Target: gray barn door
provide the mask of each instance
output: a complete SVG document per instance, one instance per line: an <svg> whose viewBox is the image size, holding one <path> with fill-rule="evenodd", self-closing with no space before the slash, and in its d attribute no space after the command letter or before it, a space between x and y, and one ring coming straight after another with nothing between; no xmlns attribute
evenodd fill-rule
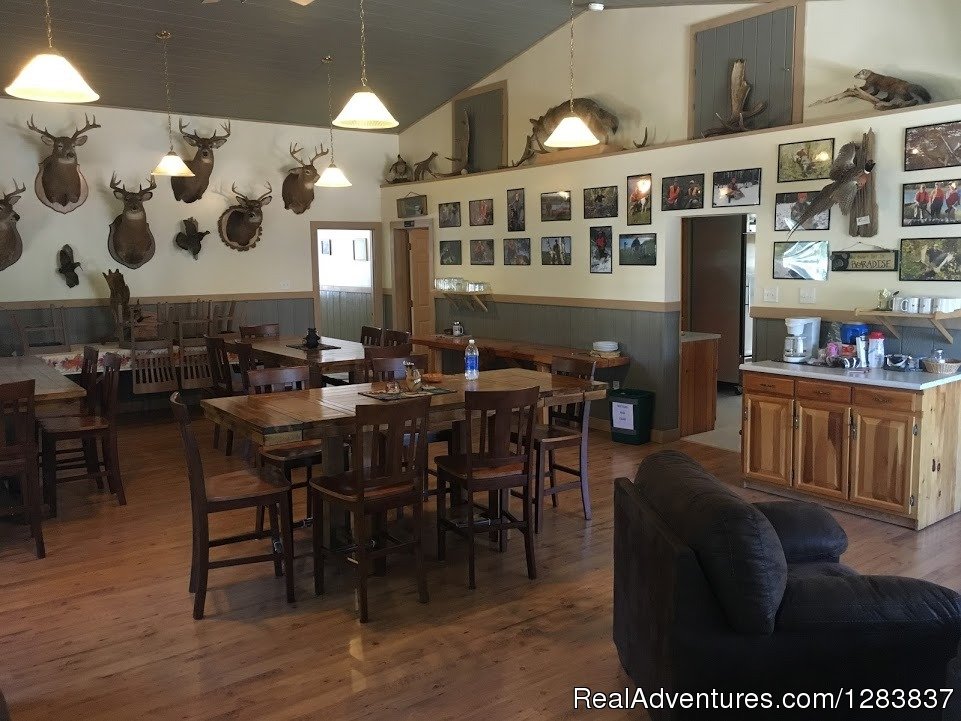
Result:
<svg viewBox="0 0 961 721"><path fill-rule="evenodd" d="M696 33L694 41L694 137L700 137L704 131L719 124L715 112L726 119L731 113L730 80L732 66L735 60L742 58L746 60L747 81L752 85L748 108L760 101L767 101L766 110L752 120L751 127L760 128L792 124L793 111L795 7L783 9Z"/></svg>

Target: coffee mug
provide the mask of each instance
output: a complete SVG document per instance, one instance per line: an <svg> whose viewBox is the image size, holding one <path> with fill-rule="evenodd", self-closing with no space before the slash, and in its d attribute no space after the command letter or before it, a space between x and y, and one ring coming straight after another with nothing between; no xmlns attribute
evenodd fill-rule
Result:
<svg viewBox="0 0 961 721"><path fill-rule="evenodd" d="M918 312L922 314L928 314L932 313L933 298L928 297L919 298L918 308Z"/></svg>
<svg viewBox="0 0 961 721"><path fill-rule="evenodd" d="M898 299L896 304L899 311L903 313L919 313L919 297L903 297Z"/></svg>
<svg viewBox="0 0 961 721"><path fill-rule="evenodd" d="M953 312L956 308L955 307L954 299L950 298L940 297L934 299L933 307L933 311L945 313Z"/></svg>

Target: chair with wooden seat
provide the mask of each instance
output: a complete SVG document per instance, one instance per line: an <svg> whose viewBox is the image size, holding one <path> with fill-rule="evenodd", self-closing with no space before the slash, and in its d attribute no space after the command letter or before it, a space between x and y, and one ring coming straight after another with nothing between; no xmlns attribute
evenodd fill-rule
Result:
<svg viewBox="0 0 961 721"><path fill-rule="evenodd" d="M396 552L410 550L414 552L419 599L423 603L429 602L423 551L423 481L427 455L427 423L430 398L420 398L376 406L358 405L351 435L352 458L359 459L349 471L335 476L318 476L309 483L315 511L313 532L315 593L324 593L324 560L327 555L335 555L355 566L360 623L366 623L369 617L367 585L373 562ZM353 516L353 544L337 550L324 547L324 504L344 509ZM400 511L408 506L414 511L411 540L399 541L385 532L375 533L371 530L375 524L381 527L388 511Z"/></svg>
<svg viewBox="0 0 961 721"><path fill-rule="evenodd" d="M411 344L396 346L369 346L364 348L365 360L363 382L371 382L371 364L373 360L379 358L402 359L411 356L413 352L413 346Z"/></svg>
<svg viewBox="0 0 961 721"><path fill-rule="evenodd" d="M236 395L246 395L246 389L235 387L235 378L229 358L227 344L223 336L207 335L204 339L208 365L210 370L211 384L207 391L210 397L217 398L228 397ZM233 431L230 427L225 432L225 454L231 456L233 448ZM213 447L218 449L220 443L221 425L214 423ZM249 344L245 344L249 350Z"/></svg>
<svg viewBox="0 0 961 721"><path fill-rule="evenodd" d="M427 367L427 356L422 354L400 357L379 357L370 359L370 382L380 382L396 380L402 380L406 374L406 365L409 361L419 370L423 372Z"/></svg>
<svg viewBox="0 0 961 721"><path fill-rule="evenodd" d="M94 346L86 345L83 349L82 365L78 380L79 385L85 390L86 396L80 403L66 402L45 403L36 409L36 415L37 419L52 417L91 414L96 413L96 385L98 374L99 350Z"/></svg>
<svg viewBox="0 0 961 721"><path fill-rule="evenodd" d="M289 486L280 480L261 476L250 470L236 471L210 477L205 476L197 443L191 427L189 411L177 392L170 397L171 408L180 430L185 452L190 493L193 544L189 588L194 595L194 619L203 618L210 569L253 563L272 562L277 576L285 575L287 601L292 604L295 600L293 572L293 538L290 523ZM265 538L263 533L251 532L211 540L209 529L209 516L214 513L254 507L269 509L271 550L261 554L210 561L210 548Z"/></svg>
<svg viewBox="0 0 961 721"><path fill-rule="evenodd" d="M131 343L131 362L132 392L137 395L163 392L168 393L178 389L178 384L173 343L169 340L145 340L134 339Z"/></svg>
<svg viewBox="0 0 961 721"><path fill-rule="evenodd" d="M37 449L35 437L35 379L5 384L0 384L0 477L18 478L20 486L20 503L0 509L2 515L24 515L30 526L31 534L34 539L37 558L45 558L45 548L42 530L42 508Z"/></svg>
<svg viewBox="0 0 961 721"><path fill-rule="evenodd" d="M12 321L18 340L21 355L27 355L71 351L71 346L67 337L64 307L53 305L41 312L49 317L31 325L16 312L11 312Z"/></svg>
<svg viewBox="0 0 961 721"><path fill-rule="evenodd" d="M364 325L361 330L360 343L365 346L365 350L372 348L377 348L383 346L383 336L384 332L382 328ZM323 374L322 379L324 386L344 386L356 381L352 380L352 374L346 373L336 373L334 374ZM366 381L369 374L368 370L366 369L362 380Z"/></svg>
<svg viewBox="0 0 961 721"><path fill-rule="evenodd" d="M403 346L410 343L411 334L409 331L390 329L384 329L382 345L387 346Z"/></svg>
<svg viewBox="0 0 961 721"><path fill-rule="evenodd" d="M367 326L362 326L360 339L360 343L365 346L381 346L383 343L383 329L379 327Z"/></svg>
<svg viewBox="0 0 961 721"><path fill-rule="evenodd" d="M226 341L225 348L228 357L233 354L236 358L237 373L233 374L232 379L233 389L245 395L249 392L249 371L256 369L253 358L253 352L251 342L239 341Z"/></svg>
<svg viewBox="0 0 961 721"><path fill-rule="evenodd" d="M268 323L264 324L245 326L243 325L239 327L239 332L241 340L249 341L250 340L273 339L280 337L280 327L279 323Z"/></svg>
<svg viewBox="0 0 961 721"><path fill-rule="evenodd" d="M210 303L210 333L216 335L229 335L235 333L235 327L239 325L238 321L242 316L242 305L235 300L225 300Z"/></svg>
<svg viewBox="0 0 961 721"><path fill-rule="evenodd" d="M478 533L498 533L500 551L504 548L504 532L512 528L520 531L524 538L528 577L533 580L536 576L533 540L531 484L533 472L533 429L539 394L539 387L512 391L465 391L465 405L466 453L437 457L436 463L438 477L437 506L438 559L444 560L446 553L446 534L452 531L468 540L468 584L470 589L476 588L474 535ZM455 482L466 497L466 524L459 524L447 517L447 490ZM523 507L522 516L519 520L508 509L510 490L520 491ZM474 503L474 493L488 492L490 501L487 508ZM476 524L474 511L478 509L486 513L488 521L482 525Z"/></svg>
<svg viewBox="0 0 961 721"><path fill-rule="evenodd" d="M86 479L96 480L105 479L111 492L116 495L119 505L127 505L121 476L117 443L116 415L118 398L118 385L121 361L118 355L108 352L103 359L104 370L98 381L99 403L98 413L91 415L49 418L40 421L43 485L45 498L52 516L57 516L57 484ZM82 460L62 462L57 453L57 443L78 440L84 446L93 449L93 453ZM81 472L60 478L59 471L76 470ZM99 442L101 456L97 456L96 447Z"/></svg>

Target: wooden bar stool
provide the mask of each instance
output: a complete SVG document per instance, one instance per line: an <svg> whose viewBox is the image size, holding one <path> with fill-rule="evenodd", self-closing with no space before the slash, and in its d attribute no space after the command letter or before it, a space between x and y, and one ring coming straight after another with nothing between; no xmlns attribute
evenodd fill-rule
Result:
<svg viewBox="0 0 961 721"><path fill-rule="evenodd" d="M12 477L20 480L21 503L3 509L3 515L24 515L29 523L38 559L45 557L45 548L42 530L42 505L35 433L35 379L0 385L0 477Z"/></svg>

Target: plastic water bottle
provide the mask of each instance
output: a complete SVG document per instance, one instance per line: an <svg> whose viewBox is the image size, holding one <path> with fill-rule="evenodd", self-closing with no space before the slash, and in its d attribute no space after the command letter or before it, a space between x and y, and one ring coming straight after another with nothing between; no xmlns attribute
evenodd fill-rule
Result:
<svg viewBox="0 0 961 721"><path fill-rule="evenodd" d="M465 351L465 379L470 380L477 380L479 376L479 351L473 339L470 339L467 347Z"/></svg>

